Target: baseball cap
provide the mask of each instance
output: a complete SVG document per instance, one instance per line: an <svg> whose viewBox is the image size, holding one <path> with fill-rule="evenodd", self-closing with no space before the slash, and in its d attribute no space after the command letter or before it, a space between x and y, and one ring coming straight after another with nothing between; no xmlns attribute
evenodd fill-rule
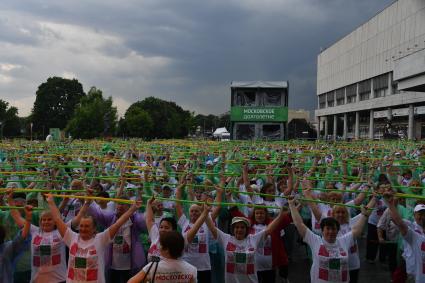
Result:
<svg viewBox="0 0 425 283"><path fill-rule="evenodd" d="M425 210L425 205L423 204L419 204L415 206L414 211L415 213L420 211Z"/></svg>
<svg viewBox="0 0 425 283"><path fill-rule="evenodd" d="M250 224L248 219L244 217L234 217L231 222L231 225L233 225L237 223L242 222L248 227L250 227Z"/></svg>

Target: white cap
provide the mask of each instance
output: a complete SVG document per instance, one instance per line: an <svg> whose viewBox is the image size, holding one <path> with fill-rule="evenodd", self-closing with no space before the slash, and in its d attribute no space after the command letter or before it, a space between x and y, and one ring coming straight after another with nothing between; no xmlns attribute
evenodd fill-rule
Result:
<svg viewBox="0 0 425 283"><path fill-rule="evenodd" d="M419 204L415 206L414 211L415 213L420 211L425 210L425 205L423 204Z"/></svg>
<svg viewBox="0 0 425 283"><path fill-rule="evenodd" d="M260 191L260 186L259 186L255 184L251 184L250 187L255 191Z"/></svg>

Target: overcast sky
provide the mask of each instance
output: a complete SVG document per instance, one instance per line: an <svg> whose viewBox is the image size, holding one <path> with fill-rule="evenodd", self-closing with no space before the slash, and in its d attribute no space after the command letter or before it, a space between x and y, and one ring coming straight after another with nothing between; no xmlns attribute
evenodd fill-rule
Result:
<svg viewBox="0 0 425 283"><path fill-rule="evenodd" d="M288 80L290 85L290 107L313 110L316 105L316 59L321 47L327 47L389 5L393 0L169 0L132 0L46 1L32 0L28 1L2 0L0 4L0 98L19 108L19 116L25 116L30 113L38 86L52 76L75 78L81 82L86 93L92 85L102 90L105 96L112 96L120 115L132 103L150 96L176 102L185 109L204 114L222 114L230 109L230 82L234 80Z"/></svg>

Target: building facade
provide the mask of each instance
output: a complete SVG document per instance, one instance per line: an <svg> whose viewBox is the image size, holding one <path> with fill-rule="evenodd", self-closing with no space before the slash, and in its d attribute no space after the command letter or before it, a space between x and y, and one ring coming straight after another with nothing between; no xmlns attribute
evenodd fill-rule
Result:
<svg viewBox="0 0 425 283"><path fill-rule="evenodd" d="M366 22L319 54L317 62L317 97L318 105L314 115L318 118L320 137L325 138L342 139L359 138L379 139L385 137L405 137L411 139L425 138L425 0L397 0Z"/></svg>
<svg viewBox="0 0 425 283"><path fill-rule="evenodd" d="M274 140L281 140L287 138L288 104L288 82L284 81L250 81L246 82L231 82L231 109L230 113L231 127L230 131L232 139L239 140L261 139Z"/></svg>

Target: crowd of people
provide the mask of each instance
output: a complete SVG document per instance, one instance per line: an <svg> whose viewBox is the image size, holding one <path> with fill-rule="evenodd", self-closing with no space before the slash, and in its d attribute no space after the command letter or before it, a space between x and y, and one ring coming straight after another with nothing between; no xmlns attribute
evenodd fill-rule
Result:
<svg viewBox="0 0 425 283"><path fill-rule="evenodd" d="M425 282L425 145L412 142L354 142L350 143L296 142L211 142L165 141L146 142L134 140L125 142L75 141L67 143L10 141L0 144L0 282L112 282L207 282L288 282L294 245L305 245L312 265L306 266L311 282L359 282L363 264L388 261L388 282ZM358 241L365 237L365 261L361 259Z"/></svg>

